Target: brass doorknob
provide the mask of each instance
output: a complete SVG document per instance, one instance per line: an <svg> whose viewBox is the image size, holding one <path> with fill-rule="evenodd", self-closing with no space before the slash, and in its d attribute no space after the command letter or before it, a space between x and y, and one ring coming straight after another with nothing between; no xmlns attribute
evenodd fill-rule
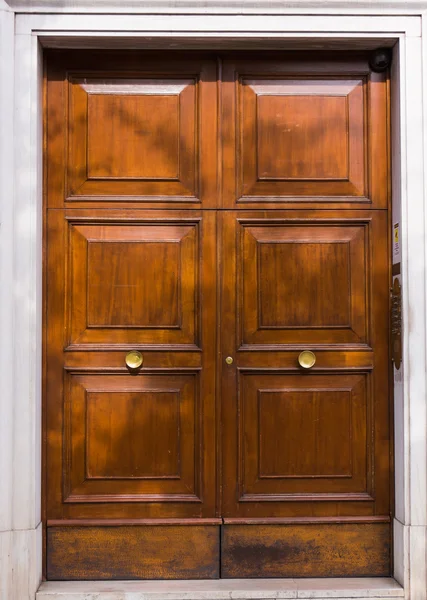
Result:
<svg viewBox="0 0 427 600"><path fill-rule="evenodd" d="M225 361L227 365L229 365L233 364L233 358L231 356L227 356L229 357L226 357Z"/></svg>
<svg viewBox="0 0 427 600"><path fill-rule="evenodd" d="M303 350L298 357L298 361L300 366L306 369L312 368L316 361L316 357L314 353L313 352L308 350Z"/></svg>
<svg viewBox="0 0 427 600"><path fill-rule="evenodd" d="M143 363L143 357L141 353L137 351L130 351L126 356L125 361L126 365L131 369L136 369L140 367Z"/></svg>

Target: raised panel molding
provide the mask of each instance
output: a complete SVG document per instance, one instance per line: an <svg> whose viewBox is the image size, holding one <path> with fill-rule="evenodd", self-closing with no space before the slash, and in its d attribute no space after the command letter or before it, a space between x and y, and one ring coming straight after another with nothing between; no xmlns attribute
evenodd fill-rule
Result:
<svg viewBox="0 0 427 600"><path fill-rule="evenodd" d="M238 411L240 415L239 428L240 502L315 501L373 501L372 475L373 449L370 435L372 420L372 393L369 373L318 372L302 375L296 372L255 373L248 370L239 374Z"/></svg>
<svg viewBox="0 0 427 600"><path fill-rule="evenodd" d="M159 346L198 349L200 343L199 318L201 285L199 271L200 249L200 229L198 221L173 223L146 220L140 223L74 221L68 220L69 260L67 298L67 305L69 311L67 346L69 350L87 347L95 348L101 346L137 346L150 347Z"/></svg>
<svg viewBox="0 0 427 600"><path fill-rule="evenodd" d="M95 77L69 76L68 185L68 200L78 199L82 196L115 196L116 202L120 195L159 196L181 196L187 201L199 202L198 162L200 153L197 115L198 79L170 80L166 77L153 78L115 79L104 77L98 73Z"/></svg>
<svg viewBox="0 0 427 600"><path fill-rule="evenodd" d="M171 371L158 374L145 371L135 376L128 373L107 374L103 372L87 374L81 374L68 371L66 375L64 410L64 503L133 502L200 502L201 477L199 453L200 449L201 429L197 373L182 374Z"/></svg>
<svg viewBox="0 0 427 600"><path fill-rule="evenodd" d="M241 78L240 83L241 104L240 139L240 149L237 156L242 156L242 176L240 196L245 197L278 196L356 196L365 197L369 195L365 183L367 179L365 171L367 162L365 129L366 109L364 105L364 81L360 79L352 81L333 79L306 80L302 81L277 79L259 80Z"/></svg>
<svg viewBox="0 0 427 600"><path fill-rule="evenodd" d="M302 221L295 218L252 221L238 220L238 264L240 271L238 290L238 300L240 308L241 349L283 348L290 344L310 344L316 346L365 346L369 344L369 322L368 317L370 304L368 292L371 273L369 254L370 245L369 220L358 222L353 220L329 222L326 218L318 219L313 216Z"/></svg>
<svg viewBox="0 0 427 600"><path fill-rule="evenodd" d="M236 209L301 207L309 204L325 208L387 208L389 189L387 147L387 116L388 90L387 74L373 72L370 68L367 55L356 55L345 65L334 59L301 53L299 61L295 61L295 53L285 51L266 60L260 53L224 59L224 80L222 91L224 186L224 206Z"/></svg>

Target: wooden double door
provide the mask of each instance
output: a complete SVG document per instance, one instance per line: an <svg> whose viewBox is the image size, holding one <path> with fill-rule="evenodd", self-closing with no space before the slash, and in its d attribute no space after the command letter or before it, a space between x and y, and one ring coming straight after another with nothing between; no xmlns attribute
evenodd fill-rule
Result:
<svg viewBox="0 0 427 600"><path fill-rule="evenodd" d="M388 575L390 571L390 527L389 276L388 223L389 187L388 142L388 75L371 72L366 54L163 52L79 52L48 51L45 84L45 232L45 511L46 578L53 579L223 578Z"/></svg>

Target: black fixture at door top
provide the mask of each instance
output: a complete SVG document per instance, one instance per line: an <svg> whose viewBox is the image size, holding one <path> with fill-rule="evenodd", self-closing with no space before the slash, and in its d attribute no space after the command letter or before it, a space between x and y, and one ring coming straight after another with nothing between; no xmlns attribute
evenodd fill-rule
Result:
<svg viewBox="0 0 427 600"><path fill-rule="evenodd" d="M369 61L369 65L372 71L379 73L386 71L390 65L392 56L390 49L386 48L381 48L375 50L371 55Z"/></svg>

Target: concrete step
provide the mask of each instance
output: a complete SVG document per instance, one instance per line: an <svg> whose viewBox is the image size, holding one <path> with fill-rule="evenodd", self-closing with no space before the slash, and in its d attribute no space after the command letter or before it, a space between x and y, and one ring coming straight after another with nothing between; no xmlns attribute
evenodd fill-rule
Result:
<svg viewBox="0 0 427 600"><path fill-rule="evenodd" d="M291 598L318 599L325 598L371 600L404 598L404 590L393 578L328 578L324 579L229 579L196 581L192 580L132 581L111 581L43 582L37 594L37 600L270 600Z"/></svg>

